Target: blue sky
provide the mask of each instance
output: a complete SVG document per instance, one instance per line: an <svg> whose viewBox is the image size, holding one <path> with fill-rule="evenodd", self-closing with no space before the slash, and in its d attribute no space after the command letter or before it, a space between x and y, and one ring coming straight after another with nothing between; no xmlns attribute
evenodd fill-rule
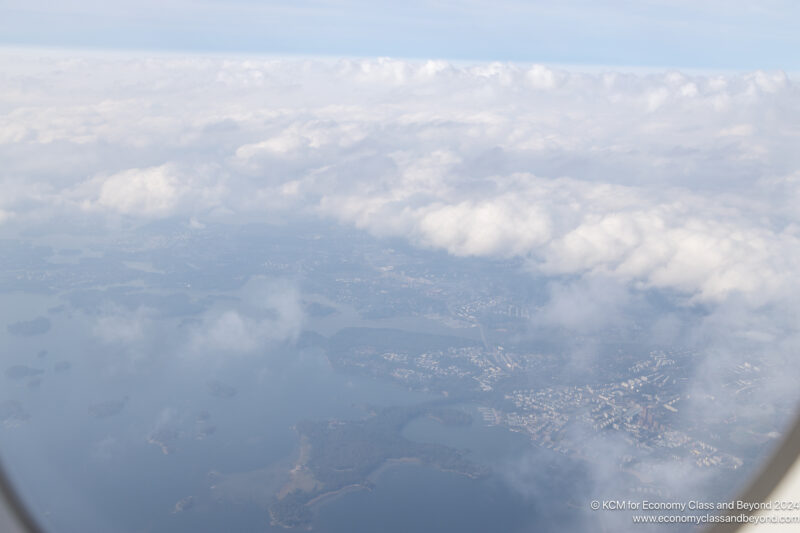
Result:
<svg viewBox="0 0 800 533"><path fill-rule="evenodd" d="M502 0L491 2L481 0L424 2L413 0L403 2L346 0L341 2L319 0L270 1L244 0L177 0L165 2L150 0L106 2L95 0L66 0L56 3L40 0L0 0L0 43L7 45L184 51L353 56L382 56L460 60L492 60L595 65L727 69L771 69L798 70L800 41L796 29L800 4L788 1L720 1L654 0L593 2L584 0L554 2Z"/></svg>

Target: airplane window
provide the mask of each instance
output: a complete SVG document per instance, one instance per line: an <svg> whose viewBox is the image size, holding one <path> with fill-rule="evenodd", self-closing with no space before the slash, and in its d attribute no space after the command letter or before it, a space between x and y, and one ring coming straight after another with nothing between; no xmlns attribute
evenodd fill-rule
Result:
<svg viewBox="0 0 800 533"><path fill-rule="evenodd" d="M9 0L0 23L0 456L9 525L15 508L24 508L20 531L65 532L436 532L691 531L754 515L787 526L800 523L800 501L761 502L768 492L742 493L785 438L798 406L798 268L800 264L800 94L797 83L797 6L788 2L565 2L552 5L509 1L450 3L184 1L99 3L77 0L59 6Z"/></svg>

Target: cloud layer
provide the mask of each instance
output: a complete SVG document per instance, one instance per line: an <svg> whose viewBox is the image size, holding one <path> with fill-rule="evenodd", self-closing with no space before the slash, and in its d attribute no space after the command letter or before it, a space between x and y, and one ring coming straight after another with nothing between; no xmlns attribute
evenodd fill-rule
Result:
<svg viewBox="0 0 800 533"><path fill-rule="evenodd" d="M643 287L672 290L700 301L718 301L736 292L759 306L794 289L792 272L800 265L796 204L800 197L796 144L800 119L800 94L795 84L781 71L699 76L679 73L569 72L543 66L493 63L461 66L436 61L225 59L195 57L73 56L6 51L3 55L3 109L0 118L3 196L0 200L0 224L8 228L60 219L145 220L177 216L197 221L297 215L333 218L380 235L401 236L418 245L462 256L524 257L542 275L607 275Z"/></svg>

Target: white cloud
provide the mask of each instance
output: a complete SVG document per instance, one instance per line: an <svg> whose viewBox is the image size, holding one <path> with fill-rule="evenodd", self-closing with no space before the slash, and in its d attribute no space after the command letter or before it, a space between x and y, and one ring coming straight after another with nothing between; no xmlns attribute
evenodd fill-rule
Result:
<svg viewBox="0 0 800 533"><path fill-rule="evenodd" d="M247 318L232 310L227 310L220 315L210 320L203 326L202 331L197 338L196 345L204 349L237 352L248 352L253 350L258 346L259 328L258 322Z"/></svg>
<svg viewBox="0 0 800 533"><path fill-rule="evenodd" d="M227 305L207 311L200 324L193 328L189 341L189 354L193 356L225 357L231 355L264 355L269 343L296 339L302 328L304 317L300 296L297 289L291 282L256 277L249 280L241 290L242 300L240 304L234 307Z"/></svg>
<svg viewBox="0 0 800 533"><path fill-rule="evenodd" d="M299 290L291 280L267 278L256 276L247 281L238 292L238 298L225 299L184 323L168 315L160 314L158 308L140 305L128 308L106 302L95 306L91 315L82 315L91 336L100 342L102 348L89 356L100 371L111 373L134 373L164 368L177 358L187 361L200 358L219 367L230 357L269 357L275 344L296 340L304 326L305 316Z"/></svg>
<svg viewBox="0 0 800 533"><path fill-rule="evenodd" d="M402 236L417 244L461 255L523 257L542 274L604 274L638 286L674 290L696 300L717 301L739 292L758 304L787 291L800 258L794 203L800 192L795 176L800 160L793 149L800 134L800 91L783 72L701 76L682 73L569 72L544 66L497 63L457 66L440 61L228 59L181 57L89 56L78 59L55 55L4 51L2 141L9 195L1 207L6 224L47 220L48 214L80 217L121 214L144 219L179 215L207 221L256 215L332 217L380 235ZM72 90L71 96L42 89L56 82Z"/></svg>
<svg viewBox="0 0 800 533"><path fill-rule="evenodd" d="M157 167L126 170L103 179L97 202L100 206L118 211L124 214L133 214L147 216L156 216L170 213L176 206L180 198L179 183L171 168L167 164Z"/></svg>

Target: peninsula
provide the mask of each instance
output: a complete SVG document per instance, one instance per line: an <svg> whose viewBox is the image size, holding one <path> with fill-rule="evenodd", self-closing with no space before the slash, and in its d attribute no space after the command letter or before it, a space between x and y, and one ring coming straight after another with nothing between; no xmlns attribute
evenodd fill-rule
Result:
<svg viewBox="0 0 800 533"><path fill-rule="evenodd" d="M300 438L298 457L289 473L289 480L274 497L269 509L273 524L289 528L310 528L313 517L312 506L322 500L351 490L372 489L370 477L388 462L413 462L477 478L488 473L487 469L466 459L462 451L439 444L421 443L408 440L401 433L407 423L424 415L446 425L467 425L471 423L471 416L461 411L439 405L425 404L413 406L400 406L370 409L370 416L362 420L346 421L337 420L319 421L304 421L294 426Z"/></svg>

